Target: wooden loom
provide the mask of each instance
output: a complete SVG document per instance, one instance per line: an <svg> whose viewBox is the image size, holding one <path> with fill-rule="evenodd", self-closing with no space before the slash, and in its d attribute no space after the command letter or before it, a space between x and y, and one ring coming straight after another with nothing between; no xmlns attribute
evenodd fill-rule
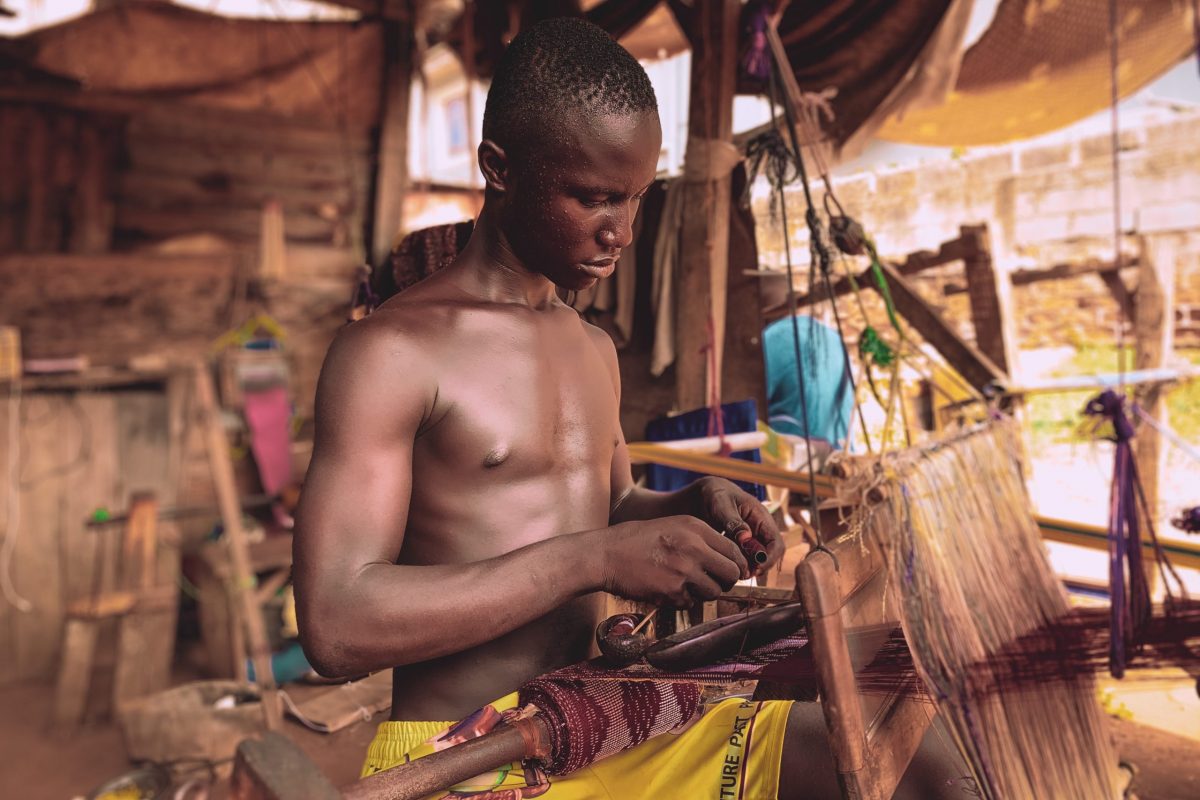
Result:
<svg viewBox="0 0 1200 800"><path fill-rule="evenodd" d="M872 529L872 514L886 527L895 524L895 518L873 513L870 509L889 506L889 493L901 493L899 454L885 467L893 473L885 481L869 480L861 473L825 484L845 496L856 490L863 499L858 512L842 517L849 523L826 545L811 552L796 570L796 593L804 603L816 684L844 797L885 800L893 794L935 714L929 697L913 682L908 691L877 692L860 685L855 675L891 640L890 629L906 620L897 572L899 544L879 540L879 524ZM367 798L422 797L436 785L447 786L480 771L478 761L455 764L459 757L477 756L483 748L478 745L457 757L453 748L345 788L348 796ZM238 758L240 798L338 797L326 781L329 795L315 794L311 780L302 796L295 793L296 754L283 738L244 744ZM1084 736L1084 747L1095 749L1074 759L1085 765L1084 772L1098 772L1103 791L1090 796L1118 796L1116 760L1103 742ZM714 604L717 611L752 605L765 605L791 597L778 589L739 588ZM1090 720L1093 730L1100 717L1088 675L1080 678L1074 695L1062 701L1063 707ZM502 763L520 757L521 735L507 730L509 749L490 753ZM1046 583L1055 581L1043 561L1041 570L1033 565L1022 580ZM1005 794L988 788L988 777L976 775L986 797L1016 797L1010 786ZM993 554L1011 547L1004 535L982 549ZM1032 521L1023 526L1026 545L1038 541ZM950 725L961 748L979 747ZM928 681L929 665L916 653L918 672ZM1022 506L1009 509L1014 520L1027 515ZM996 436L987 429L960 438ZM957 459L953 446L935 445ZM1064 694L1058 684L1049 690L1051 696ZM1041 764L1048 773L1063 765ZM983 442L985 452L996 449L990 441ZM866 499L872 489L874 501Z"/></svg>

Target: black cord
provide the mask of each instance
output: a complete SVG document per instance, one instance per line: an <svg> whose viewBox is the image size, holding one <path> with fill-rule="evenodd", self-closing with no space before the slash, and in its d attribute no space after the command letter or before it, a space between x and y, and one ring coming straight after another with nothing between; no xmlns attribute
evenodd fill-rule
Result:
<svg viewBox="0 0 1200 800"><path fill-rule="evenodd" d="M806 468L808 474L811 523L819 544L823 541L816 489L811 440L811 428L809 424L806 383L804 375L799 337L799 325L796 317L797 307L794 283L794 268L792 264L786 203L781 182L773 182L780 199L781 222L783 227L787 276L787 294L793 346L801 408L801 419L804 429ZM770 95L768 99L771 112L771 134L778 136L775 109L775 99L777 95L776 72L781 66L773 61L769 85ZM811 198L801 155L796 142L794 128L789 121L789 130L796 148L791 155L795 160L796 173L801 177L811 211ZM777 174L784 174L783 169L778 169Z"/></svg>

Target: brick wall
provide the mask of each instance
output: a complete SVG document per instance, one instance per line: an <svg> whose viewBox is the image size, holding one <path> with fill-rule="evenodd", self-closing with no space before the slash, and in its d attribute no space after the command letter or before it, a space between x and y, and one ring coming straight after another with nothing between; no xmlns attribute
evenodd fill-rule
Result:
<svg viewBox="0 0 1200 800"><path fill-rule="evenodd" d="M901 168L888 168L834 179L834 190L846 211L862 222L884 256L899 259L911 251L936 248L941 242L958 237L960 224L988 224L996 261L1000 269L1035 268L1090 258L1111 259L1113 215L1110 135L1099 132L1049 144L1019 144ZM1129 123L1121 138L1121 202L1125 252L1137 252L1136 234L1177 236L1181 243L1177 265L1177 340L1180 346L1200 346L1200 111L1164 112ZM1113 341L1120 312L1098 275L1015 287L1013 300L1021 348ZM917 280L923 295L943 309L966 335L972 334L966 295L944 295L946 284L963 284L961 264L923 273ZM779 222L771 219L768 188L760 180L754 199L763 268L783 268L782 237ZM794 260L804 271L808 262L808 236L803 224L803 196L798 186L787 190ZM1126 271L1127 283L1132 283L1136 272ZM816 186L815 201L822 201L822 192Z"/></svg>

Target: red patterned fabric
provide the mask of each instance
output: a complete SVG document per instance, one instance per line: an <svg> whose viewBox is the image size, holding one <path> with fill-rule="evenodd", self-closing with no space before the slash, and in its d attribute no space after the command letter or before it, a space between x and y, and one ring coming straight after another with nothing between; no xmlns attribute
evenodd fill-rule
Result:
<svg viewBox="0 0 1200 800"><path fill-rule="evenodd" d="M566 774L688 723L701 709L701 684L722 684L763 677L775 666L787 672L787 665L799 657L808 639L803 635L793 635L724 661L683 673L668 673L640 663L615 671L601 659L571 665L533 680L519 690L520 705L533 704L546 721L550 732L551 755L541 765L548 774Z"/></svg>
<svg viewBox="0 0 1200 800"><path fill-rule="evenodd" d="M535 705L549 728L551 752L542 765L547 773L559 775L573 772L598 760L608 757L689 722L700 710L700 687L696 683L645 681L560 680L545 677L533 680L520 690L520 703Z"/></svg>

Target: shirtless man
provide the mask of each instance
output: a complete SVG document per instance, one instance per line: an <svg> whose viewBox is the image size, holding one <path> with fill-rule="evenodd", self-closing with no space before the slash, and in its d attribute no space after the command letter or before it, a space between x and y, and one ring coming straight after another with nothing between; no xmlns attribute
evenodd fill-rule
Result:
<svg viewBox="0 0 1200 800"><path fill-rule="evenodd" d="M489 92L477 162L486 182L485 202L472 238L457 261L342 331L329 351L318 386L316 443L298 514L294 576L302 642L313 665L324 675L351 675L394 667L392 724L458 720L545 672L585 658L602 606L602 592L682 608L711 599L751 572L737 546L714 530L743 520L768 550L767 569L783 554L778 530L759 502L727 481L707 477L676 493L657 493L634 486L618 415L620 392L616 352L610 339L558 299L557 289L581 290L612 274L631 236L640 198L655 177L662 136L653 91L640 65L601 30L579 20L555 19L536 26L509 45ZM764 784L774 794L788 705L773 712L777 742ZM783 796L796 796L811 777L784 772ZM407 745L378 764L379 769L408 758ZM552 791L549 798L591 796ZM718 741L724 758L728 731Z"/></svg>

